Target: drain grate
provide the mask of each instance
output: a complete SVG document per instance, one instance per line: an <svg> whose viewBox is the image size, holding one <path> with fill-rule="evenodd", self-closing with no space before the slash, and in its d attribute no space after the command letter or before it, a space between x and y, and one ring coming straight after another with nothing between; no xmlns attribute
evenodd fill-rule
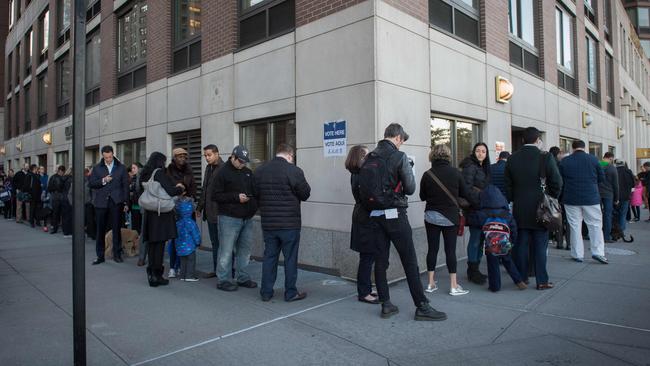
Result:
<svg viewBox="0 0 650 366"><path fill-rule="evenodd" d="M618 248L607 247L606 246L605 251L606 254L615 255L629 256L637 254L637 253L631 250L624 249Z"/></svg>

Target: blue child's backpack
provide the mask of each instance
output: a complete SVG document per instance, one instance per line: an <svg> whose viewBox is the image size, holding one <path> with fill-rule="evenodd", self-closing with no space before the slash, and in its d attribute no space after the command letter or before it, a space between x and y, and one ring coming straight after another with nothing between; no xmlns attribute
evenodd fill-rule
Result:
<svg viewBox="0 0 650 366"><path fill-rule="evenodd" d="M506 219L492 216L486 219L482 228L485 238L484 246L486 255L491 254L497 256L501 256L508 255L513 246L510 239L510 228Z"/></svg>

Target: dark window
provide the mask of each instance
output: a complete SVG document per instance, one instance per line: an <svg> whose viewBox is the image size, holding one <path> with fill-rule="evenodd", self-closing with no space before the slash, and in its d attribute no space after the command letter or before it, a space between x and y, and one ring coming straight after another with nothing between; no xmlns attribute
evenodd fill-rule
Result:
<svg viewBox="0 0 650 366"><path fill-rule="evenodd" d="M540 75L539 64L539 59L535 51L526 48L522 45L512 40L510 42L510 63L528 72L538 76Z"/></svg>
<svg viewBox="0 0 650 366"><path fill-rule="evenodd" d="M189 157L188 162L191 167L195 182L197 186L197 195L200 195L201 188L202 166L202 155L201 134L201 130L193 130L172 134L172 149L177 148L184 148L188 153Z"/></svg>
<svg viewBox="0 0 650 366"><path fill-rule="evenodd" d="M280 143L285 143L289 144L295 148L296 144L296 125L294 116L287 116L278 118L259 120L242 124L240 131L241 143L249 149L251 161L248 166L253 170L265 161L272 159L275 155L275 150Z"/></svg>
<svg viewBox="0 0 650 366"><path fill-rule="evenodd" d="M459 0L429 0L429 21L431 25L441 29L475 45L479 46L479 13L477 1Z"/></svg>
<svg viewBox="0 0 650 366"><path fill-rule="evenodd" d="M57 119L66 116L70 113L69 108L71 93L71 63L69 53L66 53L57 63Z"/></svg>
<svg viewBox="0 0 650 366"><path fill-rule="evenodd" d="M87 0L88 4L87 7L86 16L86 20L88 21L92 19L101 13L101 0Z"/></svg>
<svg viewBox="0 0 650 366"><path fill-rule="evenodd" d="M606 53L605 61L606 85L606 96L607 110L610 114L615 115L614 102L614 95L615 91L614 88L614 77L613 60L612 56Z"/></svg>
<svg viewBox="0 0 650 366"><path fill-rule="evenodd" d="M38 38L39 59L39 63L45 62L48 58L49 36L49 10L46 10L43 14L39 19Z"/></svg>
<svg viewBox="0 0 650 366"><path fill-rule="evenodd" d="M92 34L88 36L86 52L86 107L99 103L100 78L101 64L100 54L101 50L101 40L99 31L96 31Z"/></svg>
<svg viewBox="0 0 650 366"><path fill-rule="evenodd" d="M14 100L15 112L14 119L16 135L20 135L20 121L19 117L20 101L20 93L16 93L14 96Z"/></svg>
<svg viewBox="0 0 650 366"><path fill-rule="evenodd" d="M5 125L7 132L8 130L7 136L12 137L17 136L17 133L15 134L12 133L12 107L11 109L12 103L12 99L8 99L6 104L7 110L6 115L6 125Z"/></svg>
<svg viewBox="0 0 650 366"><path fill-rule="evenodd" d="M71 10L71 0L57 0L57 46L60 46L66 42L70 37Z"/></svg>
<svg viewBox="0 0 650 366"><path fill-rule="evenodd" d="M597 24L597 0L584 0L584 7L585 17L591 21L593 25Z"/></svg>
<svg viewBox="0 0 650 366"><path fill-rule="evenodd" d="M610 0L603 0L604 12L603 10L604 22L604 32L605 38L611 45L612 41L612 30L613 32L612 23L612 15L611 8L612 4L611 4Z"/></svg>
<svg viewBox="0 0 650 366"><path fill-rule="evenodd" d="M7 83L7 91L9 94L12 90L12 82L14 78L13 75L13 52L8 54L6 64L7 62L7 73L6 77Z"/></svg>
<svg viewBox="0 0 650 366"><path fill-rule="evenodd" d="M148 7L145 1L138 1L128 7L126 11L118 19L118 42L117 46L118 72L118 94L137 88L144 86L146 82L147 29L147 23L146 16Z"/></svg>
<svg viewBox="0 0 650 366"><path fill-rule="evenodd" d="M174 73L199 65L201 62L201 0L174 0L174 34L173 71Z"/></svg>
<svg viewBox="0 0 650 366"><path fill-rule="evenodd" d="M15 85L18 86L20 85L20 76L21 66L20 68L21 62L21 43L18 43L15 50L15 62L16 64L14 78L15 76Z"/></svg>
<svg viewBox="0 0 650 366"><path fill-rule="evenodd" d="M25 127L25 131L29 131L33 129L31 115L31 94L30 96L31 90L31 84L29 84L25 86L24 91L24 111Z"/></svg>
<svg viewBox="0 0 650 366"><path fill-rule="evenodd" d="M38 87L37 91L38 93L37 97L38 101L38 127L44 126L47 122L47 99L48 91L47 72L46 70L38 77L37 84L38 82L37 88Z"/></svg>
<svg viewBox="0 0 650 366"><path fill-rule="evenodd" d="M25 77L31 74L32 65L33 51L34 44L33 43L33 31L31 28L27 33L24 43L25 45Z"/></svg>
<svg viewBox="0 0 650 366"><path fill-rule="evenodd" d="M273 37L281 35L294 29L295 27L295 0L240 0L239 41L240 48L255 44Z"/></svg>
<svg viewBox="0 0 650 366"><path fill-rule="evenodd" d="M21 0L15 0L16 12L16 19L19 19L21 16Z"/></svg>

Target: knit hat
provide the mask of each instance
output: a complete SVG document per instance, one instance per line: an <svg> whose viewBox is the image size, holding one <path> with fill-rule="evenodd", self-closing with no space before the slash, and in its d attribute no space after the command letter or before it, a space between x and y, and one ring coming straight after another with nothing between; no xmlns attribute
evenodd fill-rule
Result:
<svg viewBox="0 0 650 366"><path fill-rule="evenodd" d="M174 148L172 152L173 157L184 154L189 156L188 151L182 148Z"/></svg>

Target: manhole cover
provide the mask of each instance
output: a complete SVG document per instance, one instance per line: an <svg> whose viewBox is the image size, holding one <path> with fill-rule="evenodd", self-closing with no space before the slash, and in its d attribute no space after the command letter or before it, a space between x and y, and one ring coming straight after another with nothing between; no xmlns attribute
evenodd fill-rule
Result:
<svg viewBox="0 0 650 366"><path fill-rule="evenodd" d="M617 255L628 256L638 254L635 252L630 250L624 249L607 247L605 250L606 254Z"/></svg>

